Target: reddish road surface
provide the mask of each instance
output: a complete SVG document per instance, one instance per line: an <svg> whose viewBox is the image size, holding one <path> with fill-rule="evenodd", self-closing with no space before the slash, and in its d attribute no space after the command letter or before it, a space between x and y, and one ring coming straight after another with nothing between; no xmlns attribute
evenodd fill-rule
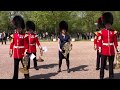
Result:
<svg viewBox="0 0 120 90"><path fill-rule="evenodd" d="M31 60L31 64L30 75L31 79L99 79L99 71L97 71L95 70L96 62L96 51L94 51L93 46L93 42L89 41L82 41L78 42L72 42L73 45L73 49L70 54L70 64L71 72L69 73L67 73L66 68L66 63L64 59L63 61L62 68L62 72L58 73L57 74L58 66L58 55L57 42L41 42L42 46L46 46L48 48L48 52L44 53L44 57L43 57L45 61L43 62L38 62L38 65L39 69L37 72L33 67L33 63ZM13 75L13 58L10 58L8 54L9 48L9 44L5 45L0 45L0 79L11 79ZM114 70L115 74L115 78L118 79L120 78L120 69L116 69ZM23 74L19 72L19 79L23 79L24 77L24 75ZM105 78L108 78L108 71L105 71ZM39 50L38 49L37 56L38 58L39 52L38 54ZM21 68L21 64L20 62L20 66ZM119 44L120 46L120 43Z"/></svg>

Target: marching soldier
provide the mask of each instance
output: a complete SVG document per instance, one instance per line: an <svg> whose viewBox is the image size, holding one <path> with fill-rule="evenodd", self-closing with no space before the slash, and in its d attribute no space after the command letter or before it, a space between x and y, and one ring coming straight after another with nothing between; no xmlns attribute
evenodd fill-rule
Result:
<svg viewBox="0 0 120 90"><path fill-rule="evenodd" d="M115 53L115 49L116 49L117 53L118 52L118 48L117 48L118 46L117 37L116 33L117 35L117 31L116 31L111 27L113 23L113 17L112 13L108 12L104 12L102 16L103 24L105 28L100 31L99 34L100 32L100 36L98 37L99 43L98 42L99 53L101 53L101 60L102 58L101 62L100 77L100 79L103 79L104 77L104 72L105 62L107 59L108 56L109 66L109 79L113 79L114 77L113 65ZM115 48L113 47L115 46Z"/></svg>
<svg viewBox="0 0 120 90"><path fill-rule="evenodd" d="M100 69L101 55L99 52L98 47L98 42L99 42L98 38L100 34L99 31L100 30L103 28L102 17L103 16L99 17L97 24L97 28L95 33L94 46L94 50L97 50L97 57L96 66L96 70L99 70ZM106 65L105 67L105 69L108 70L107 67ZM105 66L107 63L105 60L105 62Z"/></svg>
<svg viewBox="0 0 120 90"><path fill-rule="evenodd" d="M12 41L10 45L10 47L9 54L11 58L14 53L14 72L13 79L18 79L18 75L19 65L19 61L21 61L22 62L22 66L23 64L22 60L24 56L25 46L24 48L25 45L24 40L25 42L24 36L25 36L23 32L24 28L25 28L25 24L23 18L20 16L15 16L12 21L12 22L15 27L16 34L15 32L12 36L11 34L12 40ZM28 75L24 74L26 79L30 78L29 77Z"/></svg>
<svg viewBox="0 0 120 90"><path fill-rule="evenodd" d="M69 64L70 64L69 59L69 52L66 56L66 58L65 57L63 54L65 51L62 49L64 44L67 42L71 43L70 42L70 37L67 33L68 29L68 25L65 21L61 21L59 24L60 33L61 33L58 38L58 42L59 56L59 67L58 72L61 72L61 68L62 62L63 59L67 59L66 60L67 68L67 72L70 73Z"/></svg>
<svg viewBox="0 0 120 90"><path fill-rule="evenodd" d="M39 42L36 34L34 33L35 29L35 24L31 21L27 21L26 24L26 28L28 32L26 41L28 48L27 52L26 52L28 55L29 56L32 54L34 54L36 57L36 43L37 44L40 50L40 52L41 54L43 50L42 49L40 42ZM37 61L35 56L34 60L34 67L36 70L40 70L39 69L37 66ZM29 70L30 67L30 59L29 57L28 67Z"/></svg>

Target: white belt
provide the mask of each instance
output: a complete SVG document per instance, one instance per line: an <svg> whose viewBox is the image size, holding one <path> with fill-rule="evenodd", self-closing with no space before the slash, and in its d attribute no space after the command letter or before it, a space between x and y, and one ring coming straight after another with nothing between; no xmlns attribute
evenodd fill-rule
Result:
<svg viewBox="0 0 120 90"><path fill-rule="evenodd" d="M115 45L112 43L103 43L103 45L110 46L111 45Z"/></svg>
<svg viewBox="0 0 120 90"><path fill-rule="evenodd" d="M35 44L28 44L31 45L37 45Z"/></svg>
<svg viewBox="0 0 120 90"><path fill-rule="evenodd" d="M24 48L24 46L14 46L14 48Z"/></svg>

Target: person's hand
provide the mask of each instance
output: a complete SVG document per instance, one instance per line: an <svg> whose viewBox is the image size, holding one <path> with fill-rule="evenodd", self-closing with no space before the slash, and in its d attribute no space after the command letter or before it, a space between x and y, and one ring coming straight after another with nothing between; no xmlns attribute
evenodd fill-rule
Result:
<svg viewBox="0 0 120 90"><path fill-rule="evenodd" d="M27 50L25 50L24 55L25 58L28 54L27 55Z"/></svg>
<svg viewBox="0 0 120 90"><path fill-rule="evenodd" d="M43 49L40 49L40 53L42 57L43 54Z"/></svg>
<svg viewBox="0 0 120 90"><path fill-rule="evenodd" d="M41 56L43 55L43 48L41 46L39 47Z"/></svg>
<svg viewBox="0 0 120 90"><path fill-rule="evenodd" d="M62 49L59 49L60 52L62 52Z"/></svg>
<svg viewBox="0 0 120 90"><path fill-rule="evenodd" d="M96 46L94 46L94 50L97 50Z"/></svg>
<svg viewBox="0 0 120 90"><path fill-rule="evenodd" d="M99 53L101 53L101 50L99 50Z"/></svg>
<svg viewBox="0 0 120 90"><path fill-rule="evenodd" d="M10 57L12 57L13 53L13 51L11 49L9 52Z"/></svg>
<svg viewBox="0 0 120 90"><path fill-rule="evenodd" d="M120 53L119 49L116 49L117 53Z"/></svg>

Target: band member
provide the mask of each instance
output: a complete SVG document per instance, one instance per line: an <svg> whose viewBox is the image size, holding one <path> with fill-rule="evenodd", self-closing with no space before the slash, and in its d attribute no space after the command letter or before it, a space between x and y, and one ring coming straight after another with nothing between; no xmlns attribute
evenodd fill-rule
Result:
<svg viewBox="0 0 120 90"><path fill-rule="evenodd" d="M25 28L25 24L23 18L20 16L15 16L12 21L12 22L15 27L16 33L15 33L11 35L12 39L12 41L10 45L10 47L9 54L11 58L14 53L14 72L13 79L18 79L18 75L19 65L19 61L21 61L21 63L24 56L24 50L25 52L24 44L25 46L24 40L24 36L25 36L23 32L24 28ZM26 79L30 78L29 77L29 76L24 74Z"/></svg>
<svg viewBox="0 0 120 90"><path fill-rule="evenodd" d="M112 30L113 18L113 17L112 13L108 12L104 12L106 13L103 13L102 17L103 23L105 28L100 31L100 36L98 38L99 42L98 46L99 50L99 53L101 53L101 60L102 58L101 62L100 77L100 79L103 79L104 77L104 72L105 62L107 59L108 56L109 66L109 79L113 79L114 77L113 65L115 53L115 49L116 49L117 53L118 52L118 48L116 47L118 47L117 36L117 30L116 32L113 28ZM115 46L115 48L113 47Z"/></svg>
<svg viewBox="0 0 120 90"><path fill-rule="evenodd" d="M36 34L34 33L35 29L35 24L31 21L27 21L26 24L26 28L28 32L27 36L28 34L27 39L28 40L26 40L28 44L28 49L26 53L29 55L27 56L29 56L33 53L36 57L36 43L37 44L40 50L40 53L42 53L42 48L40 43L38 39ZM34 67L36 70L40 70L39 69L37 65L37 61L35 56L34 60ZM30 67L30 59L29 57L28 67L29 69Z"/></svg>
<svg viewBox="0 0 120 90"><path fill-rule="evenodd" d="M7 33L4 32L6 31L4 31L1 36L2 40L2 46L4 41L6 46L7 37Z"/></svg>
<svg viewBox="0 0 120 90"><path fill-rule="evenodd" d="M98 42L99 42L98 38L100 34L99 31L104 28L103 25L102 21L102 17L99 17L98 19L97 26L95 34L94 45L94 50L97 50L97 57L96 66L96 70L99 70L100 69L101 55L99 52L98 47ZM106 65L107 63L107 61L105 61L105 69L108 70Z"/></svg>
<svg viewBox="0 0 120 90"><path fill-rule="evenodd" d="M66 59L67 68L67 72L70 73L69 64L70 66L69 57L69 53L68 53L66 58L64 57L63 52L64 52L66 51L62 50L63 46L66 42L70 42L70 37L67 33L68 29L68 25L67 22L63 21L62 20L59 24L60 33L61 33L58 38L58 42L59 56L59 67L58 72L61 72L61 67L63 58L64 59Z"/></svg>

